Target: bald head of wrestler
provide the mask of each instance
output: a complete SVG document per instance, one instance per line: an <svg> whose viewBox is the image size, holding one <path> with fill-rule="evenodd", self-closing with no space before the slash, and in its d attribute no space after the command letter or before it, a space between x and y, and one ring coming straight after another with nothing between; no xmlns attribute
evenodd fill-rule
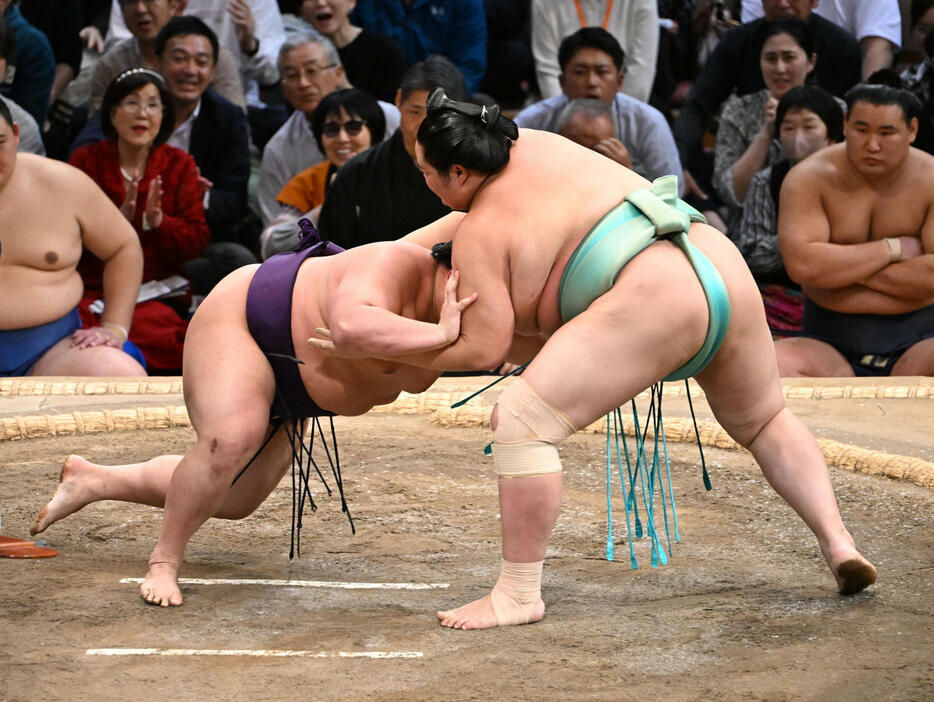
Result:
<svg viewBox="0 0 934 702"><path fill-rule="evenodd" d="M122 350L140 285L143 257L138 238L128 221L90 178L71 165L29 154L17 154L19 131L5 103L0 100L0 300L0 375L145 375L144 369ZM81 330L77 309L84 287L76 266L85 248L103 261L106 285L103 326Z"/></svg>

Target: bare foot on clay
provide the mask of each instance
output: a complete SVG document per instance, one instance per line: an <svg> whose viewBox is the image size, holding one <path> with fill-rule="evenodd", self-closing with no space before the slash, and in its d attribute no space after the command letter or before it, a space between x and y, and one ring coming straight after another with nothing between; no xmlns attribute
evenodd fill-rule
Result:
<svg viewBox="0 0 934 702"><path fill-rule="evenodd" d="M140 595L147 603L164 607L182 605L183 601L177 578L178 568L174 563L163 562L151 563L149 570L140 588Z"/></svg>
<svg viewBox="0 0 934 702"><path fill-rule="evenodd" d="M530 605L523 605L495 590L491 594L452 610L437 612L441 625L446 627L465 630L484 629L500 626L533 623L543 619L545 607L541 599ZM494 592L501 601L498 608L494 609L493 598ZM497 609L501 612L502 616L497 617Z"/></svg>
<svg viewBox="0 0 934 702"><path fill-rule="evenodd" d="M847 595L856 594L875 582L877 578L877 572L874 566L857 551L854 546L842 545L825 554L826 559L831 568L837 582L840 594Z"/></svg>
<svg viewBox="0 0 934 702"><path fill-rule="evenodd" d="M79 456L71 455L65 459L60 475L60 482L50 501L41 509L29 531L33 535L40 533L57 521L79 510L96 499L93 493L91 484L92 480L91 463Z"/></svg>
<svg viewBox="0 0 934 702"><path fill-rule="evenodd" d="M851 595L856 594L875 582L877 578L877 572L874 566L860 556L842 562L838 567L835 574L840 594L845 595Z"/></svg>

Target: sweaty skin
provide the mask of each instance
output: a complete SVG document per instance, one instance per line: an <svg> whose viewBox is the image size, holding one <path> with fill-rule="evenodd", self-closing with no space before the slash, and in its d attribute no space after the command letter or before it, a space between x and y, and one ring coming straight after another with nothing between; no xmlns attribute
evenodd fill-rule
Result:
<svg viewBox="0 0 934 702"><path fill-rule="evenodd" d="M547 340L522 376L542 399L582 427L589 424L684 364L701 348L707 329L708 307L701 287L684 254L671 243L661 242L648 247L623 268L613 288L567 324L561 323L556 292L570 254L593 225L632 190L650 183L611 160L551 133L521 129L506 167L491 175L455 165L443 175L426 162L420 143L416 148L417 161L430 188L451 208L462 211L454 239L454 267L461 272L461 294L479 293L479 299L463 314L460 338L438 351L399 357L403 361L437 369L477 369L494 367L508 355L514 335ZM875 580L875 569L859 554L840 517L822 453L811 433L784 405L773 346L757 288L738 251L727 238L708 225L693 224L688 236L720 271L731 299L731 324L718 354L697 377L720 424L754 455L771 485L801 516L815 534L822 553L843 592L855 592ZM516 565L541 561L559 511L562 485L560 472L542 476L499 479L503 559ZM499 625L489 596L437 615L442 625L455 628L486 628ZM544 602L525 605L530 622L544 615ZM418 234L419 242L431 242L430 226Z"/></svg>
<svg viewBox="0 0 934 702"><path fill-rule="evenodd" d="M185 456L160 456L143 463L125 466L100 466L73 455L63 465L60 484L47 505L39 513L31 530L34 535L93 501L112 499L165 507L160 538L149 560L150 567L139 592L146 602L163 606L183 604L178 579L184 548L192 535L208 517L236 519L249 515L269 495L290 465L291 453L285 433L280 430L254 463L231 488L232 479L256 452L270 431L269 409L273 399L274 383L272 368L247 330L245 311L247 290L257 266L248 266L228 275L200 305L189 327L183 366L186 403L198 441ZM439 376L439 372L371 358L337 358L306 342L318 328L332 327L351 340L365 335L374 315L379 319L383 341L403 350L437 347L458 334L456 319L473 298L456 299L457 278L434 261L426 248L407 242L382 242L357 248L334 256L308 259L299 270L293 297L292 338L306 391L319 406L342 416L360 415L375 405L391 402L403 391L415 393L425 390Z"/></svg>

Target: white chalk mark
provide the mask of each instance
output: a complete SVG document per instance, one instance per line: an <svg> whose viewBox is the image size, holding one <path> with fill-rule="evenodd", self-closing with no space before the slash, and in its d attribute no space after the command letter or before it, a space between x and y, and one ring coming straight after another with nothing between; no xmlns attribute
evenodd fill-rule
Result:
<svg viewBox="0 0 934 702"><path fill-rule="evenodd" d="M263 586L352 589L420 590L433 589L444 589L450 586L446 583L398 583L319 581L274 579L221 579L179 578L179 585L259 585ZM126 584L139 584L143 583L143 578L122 578L119 583Z"/></svg>
<svg viewBox="0 0 934 702"><path fill-rule="evenodd" d="M359 658L382 659L405 658L421 658L424 654L418 651L359 651L355 652L333 651L274 650L262 649L257 650L249 649L182 649L160 648L101 648L99 649L87 649L86 655L93 656L238 656L261 657L297 657L320 658Z"/></svg>

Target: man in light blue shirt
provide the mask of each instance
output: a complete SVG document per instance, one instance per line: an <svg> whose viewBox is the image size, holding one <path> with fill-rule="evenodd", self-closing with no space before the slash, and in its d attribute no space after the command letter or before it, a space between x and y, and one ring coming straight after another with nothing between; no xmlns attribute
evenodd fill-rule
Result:
<svg viewBox="0 0 934 702"><path fill-rule="evenodd" d="M563 109L573 100L589 98L600 100L609 106L613 115L616 137L625 149L607 149L606 155L631 168L649 180L665 175L678 175L680 194L684 189L681 165L672 133L663 115L656 109L619 91L625 77L624 64L624 52L615 38L600 27L586 27L565 38L560 45L558 59L561 70L559 78L563 94L540 101L521 111L514 120L519 126L559 133Z"/></svg>

